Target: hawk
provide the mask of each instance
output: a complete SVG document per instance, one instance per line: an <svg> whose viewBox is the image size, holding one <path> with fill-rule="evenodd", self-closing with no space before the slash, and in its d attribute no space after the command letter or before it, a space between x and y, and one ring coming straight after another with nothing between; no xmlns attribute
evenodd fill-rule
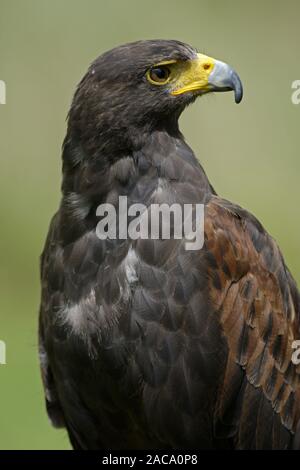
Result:
<svg viewBox="0 0 300 470"><path fill-rule="evenodd" d="M216 194L201 165L179 131L178 120L185 107L206 93L233 90L237 104L242 98L242 84L236 72L226 64L199 53L193 47L174 40L149 40L123 45L101 55L91 66L77 88L68 117L68 126L62 154L63 166L62 198L59 208L52 220L41 260L41 281L42 287L39 330L39 353L47 410L53 425L67 428L74 449L287 449L300 447L300 366L292 360L295 342L300 337L299 292L277 245L253 215ZM98 205L109 204L118 209L120 195L127 198L128 204L143 204L147 211L154 204L202 204L204 208L204 245L196 250L187 250L184 238L98 238L96 230Z"/></svg>

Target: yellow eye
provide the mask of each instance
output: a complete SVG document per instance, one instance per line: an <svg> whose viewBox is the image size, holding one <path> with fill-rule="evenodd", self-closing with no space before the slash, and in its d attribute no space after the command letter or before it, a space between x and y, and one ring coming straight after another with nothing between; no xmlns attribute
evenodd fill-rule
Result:
<svg viewBox="0 0 300 470"><path fill-rule="evenodd" d="M148 77L149 81L155 84L166 84L168 81L171 73L169 68L165 66L158 66L151 68L148 72Z"/></svg>

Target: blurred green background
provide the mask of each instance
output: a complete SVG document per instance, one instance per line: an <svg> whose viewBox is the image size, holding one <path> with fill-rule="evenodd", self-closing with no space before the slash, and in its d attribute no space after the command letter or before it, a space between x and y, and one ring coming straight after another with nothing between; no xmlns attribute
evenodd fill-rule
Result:
<svg viewBox="0 0 300 470"><path fill-rule="evenodd" d="M37 323L39 299L38 261L50 219L59 202L61 169L60 150L66 127L65 119L74 89L89 64L96 56L118 44L139 39L158 38L178 39L192 44L200 50L234 65L244 82L245 98L241 105L235 106L232 93L205 97L187 110L181 120L181 126L186 138L202 162L214 186L219 193L252 211L277 240L296 279L300 281L300 258L298 254L299 228L299 135L300 107L291 103L291 82L300 78L299 1L230 1L186 0L182 2L167 1L113 0L0 0L0 78L7 84L7 105L0 105L0 157L1 161L0 184L1 242L0 285L0 338L7 343L7 366L0 365L0 449L59 449L70 448L66 432L52 429L46 417L37 358Z"/></svg>

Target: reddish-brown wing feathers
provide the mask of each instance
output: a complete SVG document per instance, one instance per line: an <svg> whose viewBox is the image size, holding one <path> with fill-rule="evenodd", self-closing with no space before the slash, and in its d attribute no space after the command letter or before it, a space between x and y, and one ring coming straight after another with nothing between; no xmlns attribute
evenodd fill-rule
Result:
<svg viewBox="0 0 300 470"><path fill-rule="evenodd" d="M214 196L206 208L206 246L219 268L209 271L211 300L219 313L221 325L229 347L229 353L224 378L221 382L215 419L216 423L216 433L225 436L233 436L238 448L273 448L288 447L299 421L300 413L300 368L292 363L292 341L299 339L299 300L295 284L283 261L281 254L275 242L263 229L257 220L244 210Z"/></svg>

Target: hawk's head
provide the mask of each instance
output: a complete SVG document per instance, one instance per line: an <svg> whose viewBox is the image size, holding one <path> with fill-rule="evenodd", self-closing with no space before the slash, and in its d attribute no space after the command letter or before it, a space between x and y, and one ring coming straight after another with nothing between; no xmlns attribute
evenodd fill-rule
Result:
<svg viewBox="0 0 300 470"><path fill-rule="evenodd" d="M177 120L183 109L197 97L210 92L234 90L236 103L241 101L243 92L241 82L235 71L227 64L199 53L192 47L175 40L144 40L120 46L101 55L91 66L77 89L70 114L70 123L83 138L95 139L100 133L108 145L112 145L112 139L119 139L119 146L123 147L154 129L170 129L177 127Z"/></svg>

